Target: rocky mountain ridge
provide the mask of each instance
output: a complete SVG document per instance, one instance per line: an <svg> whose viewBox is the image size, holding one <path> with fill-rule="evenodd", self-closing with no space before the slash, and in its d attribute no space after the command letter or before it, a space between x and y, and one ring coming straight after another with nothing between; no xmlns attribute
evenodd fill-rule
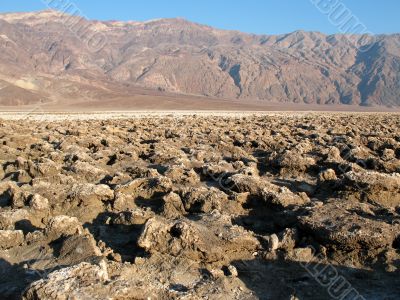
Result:
<svg viewBox="0 0 400 300"><path fill-rule="evenodd" d="M325 35L321 33L298 31L283 35L254 35L233 31L219 30L182 19L161 19L144 22L94 21L79 19L54 11L44 11L31 13L0 14L0 105L14 105L63 101L71 101L76 98L100 101L108 97L133 93L131 89L139 88L179 94L201 95L206 97L274 102L320 104L346 104L368 106L400 106L400 34L371 36ZM11 90L10 95L21 94L15 102L8 95L7 90Z"/></svg>

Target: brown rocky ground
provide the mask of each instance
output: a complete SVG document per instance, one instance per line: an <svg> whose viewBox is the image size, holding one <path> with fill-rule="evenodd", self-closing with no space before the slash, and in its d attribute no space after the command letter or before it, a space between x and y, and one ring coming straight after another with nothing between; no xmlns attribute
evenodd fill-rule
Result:
<svg viewBox="0 0 400 300"><path fill-rule="evenodd" d="M315 299L399 299L400 288L400 119L398 114L309 114L287 114L159 116L115 119L76 118L72 120L52 120L51 116L34 121L26 119L0 121L0 299Z"/></svg>

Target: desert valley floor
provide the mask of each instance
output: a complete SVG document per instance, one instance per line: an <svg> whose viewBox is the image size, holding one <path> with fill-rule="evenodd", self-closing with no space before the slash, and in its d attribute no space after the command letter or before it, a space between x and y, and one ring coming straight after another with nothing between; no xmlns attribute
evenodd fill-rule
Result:
<svg viewBox="0 0 400 300"><path fill-rule="evenodd" d="M400 114L390 113L183 113L46 114L2 113L0 118L0 299L251 299L399 299L400 292Z"/></svg>

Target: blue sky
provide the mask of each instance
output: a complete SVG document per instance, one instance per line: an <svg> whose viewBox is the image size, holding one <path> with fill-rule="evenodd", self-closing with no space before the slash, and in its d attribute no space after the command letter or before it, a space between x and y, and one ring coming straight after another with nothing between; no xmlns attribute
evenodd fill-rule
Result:
<svg viewBox="0 0 400 300"><path fill-rule="evenodd" d="M110 1L78 0L53 0L53 3L74 3L89 19L110 20L144 20L167 17L182 17L200 23L223 29L234 29L246 32L272 34L292 32L296 30L319 31L326 33L336 33L341 31L337 26L332 25L327 16L323 14L308 0L212 0L114 0ZM391 33L400 32L400 0L313 0L317 1L341 1L349 11L361 21L371 33ZM8 12L29 11L46 9L46 3L52 0L1 0L0 7L0 12Z"/></svg>

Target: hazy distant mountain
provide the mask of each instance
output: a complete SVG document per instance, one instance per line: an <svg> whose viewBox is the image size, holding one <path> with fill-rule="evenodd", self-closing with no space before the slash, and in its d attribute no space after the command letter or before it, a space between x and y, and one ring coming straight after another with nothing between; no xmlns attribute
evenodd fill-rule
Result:
<svg viewBox="0 0 400 300"><path fill-rule="evenodd" d="M252 35L234 31L224 31L178 19L163 19L144 22L116 22L82 21L79 25L88 33L84 36L104 36L106 41L100 51L93 51L87 45L87 38L78 38L76 29L70 29L68 23L69 17L53 11L44 11L36 13L6 14L0 15L0 105L24 104L53 101L68 101L76 97L90 101L106 99L109 95L133 93L136 88L148 88L163 92L192 94L234 99L258 99L266 101L303 103L371 105L400 105L400 35L383 35L375 37L359 36L351 39L342 35L325 35L321 33L299 31L284 35ZM7 97L9 92L14 101Z"/></svg>

